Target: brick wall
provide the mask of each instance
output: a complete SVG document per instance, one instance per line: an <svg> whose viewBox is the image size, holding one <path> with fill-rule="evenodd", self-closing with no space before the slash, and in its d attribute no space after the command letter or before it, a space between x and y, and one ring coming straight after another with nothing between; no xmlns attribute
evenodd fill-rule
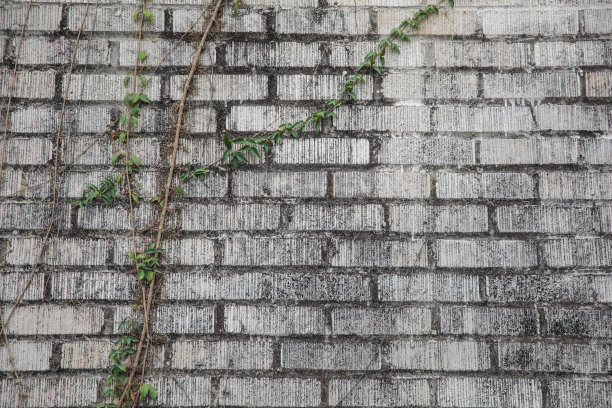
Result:
<svg viewBox="0 0 612 408"><path fill-rule="evenodd" d="M153 315L156 346L149 374L159 393L158 406L313 407L358 407L605 408L612 402L612 98L612 3L608 0L456 0L456 8L430 19L398 55L390 55L384 77L368 77L356 92L358 102L339 109L339 118L318 133L307 131L301 140L289 140L238 173L223 169L201 183L187 185L184 197L173 200L165 263L168 267ZM6 149L0 205L0 303L6 313L21 290L38 252L48 220L50 184L23 190L49 178L56 154L61 167L57 224L41 267L7 328L29 407L82 407L101 402L108 353L122 319L131 314L137 282L129 274L129 220L125 208L98 206L78 209L70 205L86 185L112 172L110 158L117 147L102 130L120 115L124 76L134 62L137 26L130 20L138 1L101 0L91 7L68 94L64 141L57 152L54 141L70 57L84 9L83 0L38 0L31 11L20 58ZM227 8L199 63L178 162L206 165L221 154L220 132L250 136L272 124L301 119L335 95L343 79L383 35L425 2L418 0L247 0L236 17ZM159 191L165 178L168 137L193 52L192 37L176 42L202 14L201 0L153 0L154 24L147 26L143 47L150 55L150 107L143 109L143 123L131 148L142 160L141 182L147 191ZM0 7L0 96L5 108L25 1L7 0ZM0 407L16 407L18 398L5 346L0 346ZM136 209L137 227L143 230L157 218L154 205L144 202Z"/></svg>

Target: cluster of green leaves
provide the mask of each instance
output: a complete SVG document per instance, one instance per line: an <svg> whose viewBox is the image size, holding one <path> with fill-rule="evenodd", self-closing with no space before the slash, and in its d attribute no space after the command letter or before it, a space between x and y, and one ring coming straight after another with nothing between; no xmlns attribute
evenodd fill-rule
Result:
<svg viewBox="0 0 612 408"><path fill-rule="evenodd" d="M108 205L112 204L117 199L117 186L120 182L123 176L123 172L113 177L102 179L98 185L92 184L87 185L82 194L81 198L73 201L72 203L80 208L90 205L98 200L99 200Z"/></svg>
<svg viewBox="0 0 612 408"><path fill-rule="evenodd" d="M136 264L137 270L137 277L140 282L149 282L153 279L154 273L163 274L163 270L161 269L158 257L164 252L164 249L156 247L152 242L144 253L139 253L129 252L128 257Z"/></svg>

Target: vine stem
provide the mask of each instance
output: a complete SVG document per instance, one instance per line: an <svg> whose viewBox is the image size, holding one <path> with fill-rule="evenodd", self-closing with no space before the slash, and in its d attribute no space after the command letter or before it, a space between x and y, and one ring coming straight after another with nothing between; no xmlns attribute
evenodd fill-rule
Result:
<svg viewBox="0 0 612 408"><path fill-rule="evenodd" d="M183 88L183 93L180 101L175 134L168 178L166 183L165 194L163 205L161 212L156 241L156 248L160 247L163 236L164 225L164 221L168 206L168 202L172 184L173 175L176 163L176 158L179 145L180 135L184 110L189 88L197 67L200 56L212 27L221 8L223 0L217 0L214 10L194 56L190 71ZM127 383L116 407L120 408L127 394L131 387L138 365L142 351L145 336L147 329L143 326L138 347ZM149 289L147 299L142 299L145 305L144 309L145 321L150 314L155 282L155 274L149 284ZM146 364L146 357L142 364Z"/></svg>

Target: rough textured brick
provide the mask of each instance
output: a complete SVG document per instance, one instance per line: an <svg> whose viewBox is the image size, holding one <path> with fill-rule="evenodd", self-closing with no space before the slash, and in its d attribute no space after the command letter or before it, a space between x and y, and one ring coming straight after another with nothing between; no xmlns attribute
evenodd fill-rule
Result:
<svg viewBox="0 0 612 408"><path fill-rule="evenodd" d="M348 76L330 75L279 75L277 78L277 88L278 98L282 100L328 100L337 97L338 93L348 78ZM354 88L354 92L358 100L368 99L372 99L373 91L373 81L371 76L366 76L363 82Z"/></svg>
<svg viewBox="0 0 612 408"><path fill-rule="evenodd" d="M223 391L220 395L219 400L219 404L224 405L253 407L258 406L281 407L315 407L320 405L320 393L321 385L319 381L312 379L286 378L222 378L219 387Z"/></svg>
<svg viewBox="0 0 612 408"><path fill-rule="evenodd" d="M17 133L51 133L57 130L59 123L59 111L50 107L43 107L33 106L31 107L16 108L11 111L11 131ZM110 122L110 109L95 107L77 107L73 108L67 108L63 126L64 130L79 133L96 133L105 128Z"/></svg>
<svg viewBox="0 0 612 408"><path fill-rule="evenodd" d="M579 143L577 139L561 138L514 139L482 139L480 145L480 163L484 164L505 165L511 165L534 164L542 165L551 164L576 164L578 161L578 147Z"/></svg>
<svg viewBox="0 0 612 408"><path fill-rule="evenodd" d="M467 139L449 138L448 137L431 139L407 137L394 137L387 139L383 139L379 155L379 162L386 164L411 164L415 165L419 164L436 165L460 165L471 164L475 163L473 142Z"/></svg>
<svg viewBox="0 0 612 408"><path fill-rule="evenodd" d="M21 371L44 371L49 370L51 356L52 346L51 342L41 343L26 341L11 341L10 346L11 353L16 370ZM3 344L0 348L0 372L7 372L12 371L12 364L10 363L9 356L6 345Z"/></svg>
<svg viewBox="0 0 612 408"><path fill-rule="evenodd" d="M440 379L438 391L438 402L441 407L474 407L519 408L523 407L538 408L543 408L541 386L538 380L531 379L509 379L487 378L473 378L456 377Z"/></svg>
<svg viewBox="0 0 612 408"><path fill-rule="evenodd" d="M240 131L262 131L267 130L271 131L283 123L293 123L309 116L314 110L303 107L283 106L233 106L227 118L226 126L229 130ZM312 130L314 126L307 126L304 130Z"/></svg>
<svg viewBox="0 0 612 408"><path fill-rule="evenodd" d="M223 32L227 32L234 33L238 32L243 33L252 33L265 32L265 14L258 12L253 12L240 8L235 16L230 9L226 10L219 18L220 26ZM172 18L173 32L197 32L202 31L208 20L203 18L203 11L199 9L178 8L173 10ZM201 2L196 5L201 6Z"/></svg>
<svg viewBox="0 0 612 408"><path fill-rule="evenodd" d="M535 43L534 48L535 62L537 66L541 66L554 67L558 66L567 67L584 66L601 65L608 65L612 63L612 43L604 41L583 41L571 42L552 41L548 42L539 42Z"/></svg>
<svg viewBox="0 0 612 408"><path fill-rule="evenodd" d="M30 273L28 272L12 272L5 270L0 276L0 301L13 301L17 299L25 287L25 284L29 277ZM37 273L32 276L32 280L26 291L25 291L22 299L26 301L31 300L41 300L44 295L44 275L41 273Z"/></svg>
<svg viewBox="0 0 612 408"><path fill-rule="evenodd" d="M147 64L154 67L161 66L191 66L193 54L195 53L195 48L189 44L183 43L175 43L159 39L155 41L142 40L140 47L148 53ZM137 40L123 39L120 43L120 66L133 67L137 57ZM199 59L198 63L205 66L214 64L216 61L216 51L214 46L210 44L206 44Z"/></svg>
<svg viewBox="0 0 612 408"><path fill-rule="evenodd" d="M4 196L10 196L42 199L51 197L51 184L45 183L49 178L49 174L45 171L35 169L31 170L12 168L8 167L3 170L3 181L0 185L0 193ZM39 186L36 188L26 188L35 185Z"/></svg>
<svg viewBox="0 0 612 408"><path fill-rule="evenodd" d="M94 10L90 10L91 17L85 20L84 31L109 32L138 32L139 26L139 22L134 22L133 18L134 8L127 6L98 6ZM78 31L85 12L85 5L73 5L68 8L68 29L72 31ZM154 17L154 22L150 23L144 24L143 31L161 32L164 28L164 21L163 10L159 8L149 8Z"/></svg>
<svg viewBox="0 0 612 408"><path fill-rule="evenodd" d="M280 220L280 205L256 204L228 205L226 204L192 204L184 207L182 211L182 229L189 231L212 230L270 230L278 228Z"/></svg>
<svg viewBox="0 0 612 408"><path fill-rule="evenodd" d="M20 57L20 64L30 65L47 64L62 64L70 60L76 43L74 39L63 38L57 39L53 39L41 37L31 37L23 39ZM81 38L75 58L75 63L81 65L109 65L111 60L110 47L110 42L107 40L88 40Z"/></svg>
<svg viewBox="0 0 612 408"><path fill-rule="evenodd" d="M94 299L123 300L132 300L134 291L138 287L132 276L122 272L110 272L57 272L52 275L51 282L51 296L55 299L69 300L73 299L86 300Z"/></svg>
<svg viewBox="0 0 612 408"><path fill-rule="evenodd" d="M585 74L586 88L586 97L612 97L612 92L610 89L612 86L612 71L599 71L597 72L589 72Z"/></svg>
<svg viewBox="0 0 612 408"><path fill-rule="evenodd" d="M317 239L295 238L234 237L225 241L225 249L224 253L223 264L228 265L243 265L247 266L260 265L317 265L321 263L322 259L322 241Z"/></svg>
<svg viewBox="0 0 612 408"><path fill-rule="evenodd" d="M383 93L386 98L396 99L400 100L413 99L433 98L440 99L471 99L477 97L477 76L473 73L444 73L436 72L431 74L427 74L420 72L407 72L403 73L389 73L384 76L383 83Z"/></svg>
<svg viewBox="0 0 612 408"><path fill-rule="evenodd" d="M487 98L517 98L538 99L550 97L576 97L580 96L580 82L578 74L573 72L553 71L555 72L509 73L511 74L485 74L484 79L484 96Z"/></svg>
<svg viewBox="0 0 612 408"><path fill-rule="evenodd" d="M162 247L165 251L164 256L164 263L168 265L201 265L212 264L214 260L213 240L202 238L187 238L185 239L176 239L166 240ZM128 258L127 254L131 251L132 244L131 239L125 238L115 239L114 252L114 263L121 265L131 265L132 261ZM143 241L139 243L137 239L137 248L143 248L150 243Z"/></svg>
<svg viewBox="0 0 612 408"><path fill-rule="evenodd" d="M497 67L501 68L520 67L525 67L529 65L530 59L529 44L514 42L510 43L502 42L477 42L460 40L458 41L437 41L433 44L435 57L434 62L435 66L442 67Z"/></svg>
<svg viewBox="0 0 612 408"><path fill-rule="evenodd" d="M415 378L390 378L388 379L364 379L360 380L354 379L331 379L329 385L329 401L332 406L358 406L381 407L427 406L431 405L430 386L428 380Z"/></svg>
<svg viewBox="0 0 612 408"><path fill-rule="evenodd" d="M98 341L91 339L84 341L79 341L62 344L61 351L61 359L60 366L64 369L103 369L109 367L109 360L108 355L111 351L112 347L112 342L104 340Z"/></svg>
<svg viewBox="0 0 612 408"><path fill-rule="evenodd" d="M589 238L578 238L576 239L551 239L544 242L543 247L543 261L547 266L560 268L563 267L585 267L612 266L612 240L607 239Z"/></svg>
<svg viewBox="0 0 612 408"><path fill-rule="evenodd" d="M550 403L554 406L588 406L594 408L605 408L609 407L612 396L612 382L604 380L581 380L561 380L551 381L550 386Z"/></svg>
<svg viewBox="0 0 612 408"><path fill-rule="evenodd" d="M486 277L486 292L489 300L495 302L576 302L578 303L590 301L588 276L582 275L500 275Z"/></svg>
<svg viewBox="0 0 612 408"><path fill-rule="evenodd" d="M300 9L282 10L277 13L275 31L281 34L329 34L350 35L367 34L370 28L369 16L367 10L343 8L345 9L309 9Z"/></svg>
<svg viewBox="0 0 612 408"><path fill-rule="evenodd" d="M227 175L221 174L209 174L205 180L194 183L189 183L184 186L185 196L189 198L218 197L223 197L227 194L228 186L228 180Z"/></svg>
<svg viewBox="0 0 612 408"><path fill-rule="evenodd" d="M586 33L601 34L608 34L612 33L612 29L609 23L612 19L612 10L608 9L590 9L584 10L584 29Z"/></svg>
<svg viewBox="0 0 612 408"><path fill-rule="evenodd" d="M545 104L534 107L538 128L541 130L573 130L596 131L604 131L609 129L612 116L610 107L602 105L560 105Z"/></svg>
<svg viewBox="0 0 612 408"><path fill-rule="evenodd" d="M441 331L443 334L464 335L507 336L537 336L539 331L538 314L535 308L499 308L468 306L450 306L446 307L441 307L440 313L441 317Z"/></svg>
<svg viewBox="0 0 612 408"><path fill-rule="evenodd" d="M81 208L77 210L77 225L86 230L131 230L130 213L127 209L121 208L115 208L104 205L94 205ZM146 203L142 203L134 208L134 225L137 230L143 229L151 224L157 211L152 206Z"/></svg>
<svg viewBox="0 0 612 408"><path fill-rule="evenodd" d="M21 230L39 230L47 228L49 223L49 217L51 213L51 206L49 203L31 202L5 202L0 203L0 228L8 230L14 229ZM70 220L70 210L68 206L63 205L59 205L55 212L55 224L63 228L69 228Z"/></svg>
<svg viewBox="0 0 612 408"><path fill-rule="evenodd" d="M404 267L419 266L423 267L428 265L427 252L423 240L405 241L386 241L364 240L339 240L334 240L335 250L331 259L332 266L386 267Z"/></svg>
<svg viewBox="0 0 612 408"><path fill-rule="evenodd" d="M256 196L269 197L322 197L326 194L327 182L326 174L322 172L291 172L285 171L263 172L252 172L246 171L235 174L233 181L233 194L240 197L252 197Z"/></svg>
<svg viewBox="0 0 612 408"><path fill-rule="evenodd" d="M463 206L426 206L425 205L399 205L390 207L390 230L395 231L417 233L446 232L485 232L488 230L487 221L487 208L484 206L473 205Z"/></svg>
<svg viewBox="0 0 612 408"><path fill-rule="evenodd" d="M153 325L153 331L160 333L212 333L214 328L214 308L210 306L203 307L185 306L161 306L157 308L155 321Z"/></svg>
<svg viewBox="0 0 612 408"><path fill-rule="evenodd" d="M612 139L604 138L590 138L588 139L584 139L580 141L580 155L582 160L589 164L612 164Z"/></svg>
<svg viewBox="0 0 612 408"><path fill-rule="evenodd" d="M77 165L111 165L113 154L117 152L117 148L109 141L94 137L74 137L67 141L63 155L63 161ZM131 152L136 154L139 158L142 166L147 166L157 164L159 160L159 143L155 140L151 138L131 138L129 147Z"/></svg>
<svg viewBox="0 0 612 408"><path fill-rule="evenodd" d="M443 132L502 132L525 131L534 130L534 125L532 115L530 109L525 107L469 106L458 106L442 105L435 110L436 130Z"/></svg>
<svg viewBox="0 0 612 408"><path fill-rule="evenodd" d="M595 297L597 301L605 303L612 303L612 277L608 275L593 276L593 282L592 286L595 293Z"/></svg>
<svg viewBox="0 0 612 408"><path fill-rule="evenodd" d="M378 298L382 301L402 302L407 301L420 301L429 302L433 301L442 302L467 302L480 300L478 276L474 275L442 274L423 273L417 274L412 273L404 275L379 275L378 280Z"/></svg>
<svg viewBox="0 0 612 408"><path fill-rule="evenodd" d="M274 162L284 164L318 164L323 165L327 164L331 165L352 164L367 164L370 160L370 142L366 139L332 138L318 138L316 139L306 138L304 139L288 139L275 149Z"/></svg>
<svg viewBox="0 0 612 408"><path fill-rule="evenodd" d="M69 100L100 101L123 101L126 93L123 83L125 75L103 74L97 75L73 74L70 81L67 95ZM160 100L161 94L161 86L160 77L156 76L147 76L148 81L147 87L143 90L139 84L137 91L146 93L151 101L156 101ZM64 79L62 92L65 92L68 84L66 79Z"/></svg>
<svg viewBox="0 0 612 408"><path fill-rule="evenodd" d="M426 106L394 106L366 107L354 106L352 107L341 107L337 109L338 119L334 119L337 129L342 130L375 131L382 129L393 131L430 131L430 108Z"/></svg>
<svg viewBox="0 0 612 408"><path fill-rule="evenodd" d="M540 174L539 193L541 198L546 199L581 199L586 200L599 199L608 200L612 199L612 173L578 172L573 173L565 172L543 172Z"/></svg>
<svg viewBox="0 0 612 408"><path fill-rule="evenodd" d="M240 341L191 341L185 340L174 342L173 349L172 368L177 369L237 369L244 370L253 369L266 370L272 368L272 342L264 340Z"/></svg>
<svg viewBox="0 0 612 408"><path fill-rule="evenodd" d="M51 71L17 71L13 81L13 71L6 69L0 69L0 97L7 98L11 89L11 84L13 84L12 91L12 97L17 98L24 98L40 100L43 99L49 99L53 97L55 92L55 72Z"/></svg>
<svg viewBox="0 0 612 408"><path fill-rule="evenodd" d="M488 268L521 268L532 267L537 264L537 260L535 246L530 242L514 240L501 240L497 241L479 240L438 240L438 266L443 267Z"/></svg>
<svg viewBox="0 0 612 408"><path fill-rule="evenodd" d="M450 341L391 341L389 347L389 363L391 369L416 370L439 371L482 371L490 368L489 346L484 342L464 341Z"/></svg>
<svg viewBox="0 0 612 408"><path fill-rule="evenodd" d="M556 10L545 10L534 12L528 9L523 9L519 11L511 10L501 10L485 11L481 13L483 25L483 32L485 36L501 36L505 35L510 36L524 35L533 36L552 36L578 34L578 11L566 9Z"/></svg>
<svg viewBox="0 0 612 408"><path fill-rule="evenodd" d="M12 138L7 140L5 151L5 164L23 164L27 165L46 164L52 159L52 153L53 145L50 139L34 138Z"/></svg>
<svg viewBox="0 0 612 408"><path fill-rule="evenodd" d="M606 338L612 337L612 314L609 310L586 309L551 309L546 309L546 315L547 331L549 335L558 336L574 336L583 337Z"/></svg>
<svg viewBox="0 0 612 408"><path fill-rule="evenodd" d="M81 198L85 187L90 184L98 184L103 179L117 175L110 170L99 171L93 170L86 171L80 170L78 171L68 171L60 176L59 191L60 197L73 198ZM155 184L155 179L156 175L153 171L141 169L136 178L143 185L143 190L149 192L156 191ZM121 188L117 193L117 197L125 197Z"/></svg>
<svg viewBox="0 0 612 408"><path fill-rule="evenodd" d="M333 206L327 205L296 205L291 214L291 220L289 224L289 229L294 230L330 230L334 231L343 230L356 230L360 231L369 230L381 230L384 222L384 214L383 207L379 205L357 205L343 206L337 205Z"/></svg>
<svg viewBox="0 0 612 408"><path fill-rule="evenodd" d="M31 7L29 13L26 28L27 31L55 31L59 30L62 10L60 5L38 5L35 7ZM0 9L0 30L7 30L20 31L23 25L27 6L16 6L6 5Z"/></svg>
<svg viewBox="0 0 612 408"><path fill-rule="evenodd" d="M286 67L315 67L320 61L319 43L313 42L308 43L288 42L252 43L239 42L233 42L227 45L226 52L226 61L229 66Z"/></svg>
<svg viewBox="0 0 612 408"><path fill-rule="evenodd" d="M255 335L288 336L286 335L304 335L323 334L324 328L324 318L322 309L313 307L289 306L251 306L229 305L225 307L225 330L229 333L239 333Z"/></svg>
<svg viewBox="0 0 612 408"><path fill-rule="evenodd" d="M333 66L347 67L354 68L360 64L367 53L376 50L377 44L373 42L352 42L348 43L337 42L330 44L330 64ZM386 55L386 66L399 68L428 66L432 64L426 61L425 53L426 44L416 41L410 43L401 45L401 53L391 53Z"/></svg>
<svg viewBox="0 0 612 408"><path fill-rule="evenodd" d="M192 91L189 95L189 100L200 101L219 100L223 101L228 100L256 100L267 98L268 80L266 76L258 75L207 75L205 76L194 76L190 88ZM180 100L182 96L185 81L187 77L182 75L171 77L170 90L170 97L174 100Z"/></svg>
<svg viewBox="0 0 612 408"><path fill-rule="evenodd" d="M424 198L429 197L430 183L428 174L424 172L373 171L371 172L339 172L333 173L333 195L336 197L342 197L361 198L365 197L380 198Z"/></svg>
<svg viewBox="0 0 612 408"><path fill-rule="evenodd" d="M533 178L527 174L517 173L483 173L479 174L469 173L456 173L444 172L438 174L437 195L440 198L472 198L495 199L525 199L534 198L534 192L535 184Z"/></svg>
<svg viewBox="0 0 612 408"><path fill-rule="evenodd" d="M418 34L429 35L470 35L475 34L478 27L479 19L474 11L452 10L440 10L440 14L431 16L423 22L418 30ZM381 10L377 12L377 23L378 34L389 34L393 28L399 26L406 17L413 15L416 10L391 9Z"/></svg>
<svg viewBox="0 0 612 408"><path fill-rule="evenodd" d="M41 262L51 265L103 265L106 260L109 247L109 241L103 239L57 238L50 238L44 255ZM8 253L6 260L9 263L15 265L31 265L35 263L42 243L42 239L36 238L10 238Z"/></svg>
<svg viewBox="0 0 612 408"><path fill-rule="evenodd" d="M373 344L348 342L342 343L327 343L323 344L310 342L291 342L282 344L281 351L281 366L286 369L301 370L346 370L350 371L357 370L379 370L381 366L381 357L379 347Z"/></svg>
<svg viewBox="0 0 612 408"><path fill-rule="evenodd" d="M418 307L405 307L401 308L340 308L332 310L332 330L334 334L343 335L370 335L403 334L417 335L420 334L428 334L432 332L431 323L431 312L428 308Z"/></svg>
<svg viewBox="0 0 612 408"><path fill-rule="evenodd" d="M607 373L610 369L610 356L612 349L609 345L558 344L530 343L509 343L500 345L500 365L502 369L516 371L542 371L588 373Z"/></svg>
<svg viewBox="0 0 612 408"><path fill-rule="evenodd" d="M8 334L21 335L47 335L64 334L68 335L83 334L96 334L100 333L104 320L103 309L99 307L71 306L55 306L45 305L43 306L24 306L16 308L12 317L9 323L6 327ZM7 311L3 310L3 314Z"/></svg>
<svg viewBox="0 0 612 408"><path fill-rule="evenodd" d="M184 376L167 376L162 378L155 378L151 379L151 385L157 390L158 398L157 405L176 407L203 406L211 404L211 378Z"/></svg>
<svg viewBox="0 0 612 408"><path fill-rule="evenodd" d="M23 392L27 397L23 406L27 408L48 407L68 407L82 405L95 405L97 401L98 384L99 382L97 378L72 377L65 376L62 378L22 378ZM10 407L19 406L19 389L14 379L2 379L0 382L0 406L5 407Z"/></svg>
<svg viewBox="0 0 612 408"><path fill-rule="evenodd" d="M523 205L517 205L513 206L501 206L496 209L495 213L495 217L498 229L502 232L521 232L561 234L582 233L586 234L590 233L594 233L598 231L597 219L595 211L592 207L576 206L555 206L547 205L541 206L531 205L527 206Z"/></svg>

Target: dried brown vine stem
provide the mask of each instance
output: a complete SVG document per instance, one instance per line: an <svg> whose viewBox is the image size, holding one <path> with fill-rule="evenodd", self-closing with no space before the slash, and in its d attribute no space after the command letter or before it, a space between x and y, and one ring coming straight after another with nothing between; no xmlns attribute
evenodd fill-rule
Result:
<svg viewBox="0 0 612 408"><path fill-rule="evenodd" d="M170 192L172 188L173 175L176 163L176 158L179 145L181 128L186 100L190 85L196 70L201 53L214 23L223 3L223 0L217 0L215 7L195 53L193 59L190 71L184 85L181 99L179 105L177 120L169 171L164 194L164 199L159 222L155 246L159 249L163 236L164 224L165 216L167 211ZM143 348L144 340L147 328L143 325L135 358L134 358L127 383L116 407L121 408L126 397L131 388L134 376L138 368ZM149 318L155 283L155 274L150 282L147 298L143 299L145 322ZM142 364L146 364L146 354Z"/></svg>

